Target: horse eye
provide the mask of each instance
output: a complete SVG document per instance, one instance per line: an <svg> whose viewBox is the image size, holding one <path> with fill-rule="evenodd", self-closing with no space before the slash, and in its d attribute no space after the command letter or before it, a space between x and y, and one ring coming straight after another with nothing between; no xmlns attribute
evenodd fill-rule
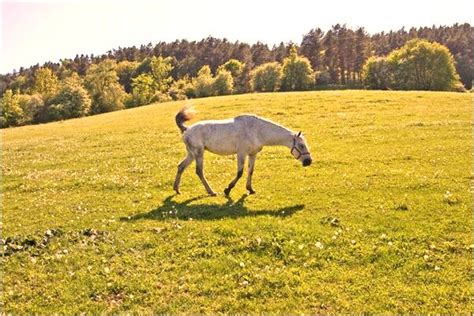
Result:
<svg viewBox="0 0 474 316"><path fill-rule="evenodd" d="M300 143L299 148L304 149L304 145L302 143L301 145Z"/></svg>

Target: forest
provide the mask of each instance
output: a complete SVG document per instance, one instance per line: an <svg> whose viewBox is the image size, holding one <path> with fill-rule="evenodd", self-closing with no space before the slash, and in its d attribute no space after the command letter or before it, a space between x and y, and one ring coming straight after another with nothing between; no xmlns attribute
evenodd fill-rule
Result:
<svg viewBox="0 0 474 316"><path fill-rule="evenodd" d="M162 42L134 47L119 47L101 55L81 55L16 70L11 73L0 75L0 92L2 96L2 127L45 122L89 115L158 102L180 99L256 91L280 91L334 89L357 89L362 88L408 90L468 90L472 88L474 34L473 27L466 23L449 26L422 27L370 34L362 27L354 29L338 24L326 31L316 28L303 35L301 43L281 43L272 47L260 42L251 45L246 43L210 37L198 41L178 40L170 43ZM454 69L453 79L461 83L461 87L444 88L437 84L414 85L386 84L383 72L395 72L373 59L389 55L414 39L423 39L447 47ZM396 63L404 58L393 57Z"/></svg>

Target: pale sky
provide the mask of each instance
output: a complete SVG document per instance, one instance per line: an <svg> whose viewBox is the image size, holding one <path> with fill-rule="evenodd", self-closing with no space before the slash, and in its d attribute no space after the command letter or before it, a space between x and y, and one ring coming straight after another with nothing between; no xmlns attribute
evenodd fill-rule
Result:
<svg viewBox="0 0 474 316"><path fill-rule="evenodd" d="M114 48L181 39L198 40L210 36L252 43L259 41L272 45L282 41L300 43L303 35L313 28L318 27L325 31L338 22L353 28L363 26L370 33L400 29L403 25L407 29L413 26L451 25L457 22L474 24L474 0L395 0L387 1L365 0L327 0L323 1L309 0L177 0L81 1L11 1L1 0L1 40L0 73L6 73L18 68L48 61L58 62L62 58L72 58L77 54L101 54Z"/></svg>

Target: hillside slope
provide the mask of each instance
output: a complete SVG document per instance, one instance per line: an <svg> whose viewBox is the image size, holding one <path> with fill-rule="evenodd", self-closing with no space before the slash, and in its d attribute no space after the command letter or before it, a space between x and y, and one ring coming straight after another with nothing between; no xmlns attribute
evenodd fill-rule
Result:
<svg viewBox="0 0 474 316"><path fill-rule="evenodd" d="M339 312L446 313L471 311L471 264L472 224L470 187L471 179L471 113L472 95L451 93L356 91L253 94L157 104L129 110L62 122L2 130L3 213L2 234L6 241L4 267L4 309L10 313L92 312L129 310L139 312L287 312L326 313ZM222 195L208 198L194 171L194 164L184 173L180 197L173 194L172 187L177 165L186 154L173 116L185 104L193 104L199 113L195 120L229 118L245 112L263 116L305 134L313 156L313 166L303 169L286 148L268 147L258 156L254 178L255 195L247 196L244 179L240 181L228 200ZM236 173L235 157L222 157L207 153L205 157L205 174L214 189L220 193Z"/></svg>

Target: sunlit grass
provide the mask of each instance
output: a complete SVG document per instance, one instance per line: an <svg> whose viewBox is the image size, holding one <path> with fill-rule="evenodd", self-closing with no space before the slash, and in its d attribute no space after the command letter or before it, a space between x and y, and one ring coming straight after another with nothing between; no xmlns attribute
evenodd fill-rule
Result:
<svg viewBox="0 0 474 316"><path fill-rule="evenodd" d="M26 313L126 311L147 312L284 312L327 313L340 312L447 313L471 311L471 162L471 94L419 92L328 91L324 92L256 94L212 98L189 101L200 112L195 120L227 118L246 112L258 114L304 133L312 151L313 163L308 169L292 158L287 148L266 147L257 159L254 180L256 195L246 196L245 180L240 181L228 200L222 195L208 198L191 165L183 176L180 196L174 196L172 187L177 165L186 154L173 116L186 102L166 103L63 122L3 130L2 170L3 174L3 238L7 240L3 259L5 312ZM236 158L205 154L205 174L215 191L221 192L236 174Z"/></svg>

